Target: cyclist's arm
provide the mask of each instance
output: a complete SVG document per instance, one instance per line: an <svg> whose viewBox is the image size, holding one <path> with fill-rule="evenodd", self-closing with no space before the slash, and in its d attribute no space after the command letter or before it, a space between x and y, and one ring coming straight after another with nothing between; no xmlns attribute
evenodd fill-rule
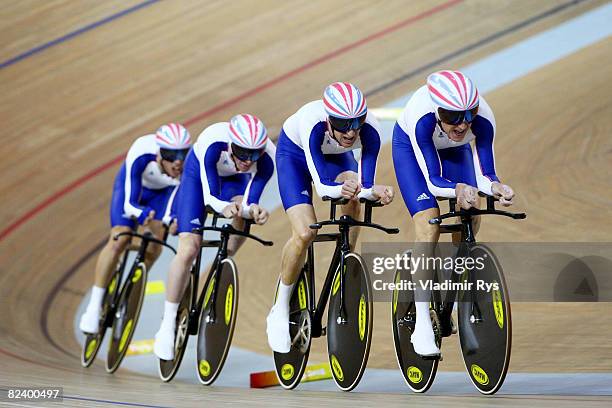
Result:
<svg viewBox="0 0 612 408"><path fill-rule="evenodd" d="M420 118L415 127L415 137L411 139L412 146L419 166L425 177L430 192L437 197L455 198L456 183L449 180L443 177L440 158L432 137L436 125L436 121L434 113L429 113Z"/></svg>
<svg viewBox="0 0 612 408"><path fill-rule="evenodd" d="M308 168L314 183L317 194L321 197L328 196L333 198L337 198L341 196L342 187L342 183L338 183L326 175L326 164L324 156L321 149L326 129L326 122L318 122L314 127L300 123L300 136L305 155Z"/></svg>
<svg viewBox="0 0 612 408"><path fill-rule="evenodd" d="M177 184L173 189L166 206L166 209L163 216L162 221L165 225L171 225L172 220L176 218L177 210L177 201L175 198L179 187Z"/></svg>
<svg viewBox="0 0 612 408"><path fill-rule="evenodd" d="M258 204L264 189L269 180L272 178L274 171L274 162L273 160L275 148L271 149L266 148L266 152L258 159L256 172L249 182L245 190L242 205L242 213L243 217L250 218L250 209L252 204Z"/></svg>
<svg viewBox="0 0 612 408"><path fill-rule="evenodd" d="M220 199L219 197L221 193L221 184L217 169L217 163L222 153L226 148L226 144L222 142L216 142L204 147L203 159L200 168L200 173L202 185L204 203L211 206L216 212L222 213L224 208L231 203Z"/></svg>
<svg viewBox="0 0 612 408"><path fill-rule="evenodd" d="M151 154L135 155L133 157L130 151L126 159L126 173L124 187L124 203L123 207L125 215L136 218L141 225L149 214L152 208L140 205L139 200L142 188L142 175L146 167L151 161L156 159L155 155Z"/></svg>
<svg viewBox="0 0 612 408"><path fill-rule="evenodd" d="M375 180L376 166L377 160L381 145L380 136L380 128L377 121L375 119L370 123L365 123L360 132L360 136L362 147L361 157L359 163L359 177L362 188L362 193L366 194L370 192Z"/></svg>
<svg viewBox="0 0 612 408"><path fill-rule="evenodd" d="M495 122L493 115L489 107L481 101L479 112L472 124L472 131L475 136L475 144L472 146L474 167L479 190L487 194L492 195L491 187L493 182L500 182L496 174L494 154Z"/></svg>

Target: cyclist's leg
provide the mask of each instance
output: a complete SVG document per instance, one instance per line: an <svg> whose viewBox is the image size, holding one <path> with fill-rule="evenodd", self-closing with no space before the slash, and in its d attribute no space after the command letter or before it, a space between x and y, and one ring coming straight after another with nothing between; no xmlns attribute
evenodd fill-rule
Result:
<svg viewBox="0 0 612 408"><path fill-rule="evenodd" d="M326 163L326 170L329 177L334 179L338 184L348 180L353 180L359 183L358 168L358 164L354 156L352 151L339 154L335 154L325 155ZM350 216L356 219L359 218L361 206L358 200L352 200L341 208L341 214ZM360 231L360 227L354 227L350 229L349 238L351 250L355 247Z"/></svg>
<svg viewBox="0 0 612 408"><path fill-rule="evenodd" d="M141 198L141 202L155 211L155 215L154 220L150 221L145 228L151 231L158 240L163 240L165 231L162 221L164 216L170 213L168 206L170 204L170 200L175 188L174 186L170 186L159 190L154 190L143 188L143 192ZM149 243L145 256L145 263L149 271L163 250L162 246L154 243Z"/></svg>
<svg viewBox="0 0 612 408"><path fill-rule="evenodd" d="M282 203L291 224L292 235L283 248L281 256L281 274L275 303L267 318L267 325L268 343L274 351L286 353L290 350L291 342L289 334L289 304L294 284L304 263L308 247L316 236L316 231L309 228L310 224L317 222L312 202L312 188L310 175L303 152L289 140L285 134L281 132L277 148L276 161L279 187Z"/></svg>
<svg viewBox="0 0 612 408"><path fill-rule="evenodd" d="M469 144L466 144L455 148L444 149L439 152L442 165L443 176L449 180L459 183L462 183L477 187L477 181L474 167L473 154ZM473 224L475 233L478 232L480 224L480 216L475 216ZM461 234L458 232L452 234L452 240L457 245L460 241ZM479 196L475 208L480 208L481 200Z"/></svg>
<svg viewBox="0 0 612 408"><path fill-rule="evenodd" d="M250 180L250 175L245 173L240 173L235 175L226 177L221 177L221 184L220 188L221 192L220 199L227 201L237 202L235 203L243 204L243 196ZM247 238L231 235L228 244L228 256L234 256ZM238 230L243 230L245 223L241 216L237 216L232 219L232 226Z"/></svg>
<svg viewBox="0 0 612 408"><path fill-rule="evenodd" d="M102 304L105 292L113 271L116 267L122 254L129 242L129 237L121 237L117 240L113 240L114 236L120 233L129 231L135 227L135 222L127 218L123 217L123 212L124 192L123 185L125 169L122 167L115 180L111 201L110 212L111 229L109 238L99 254L96 262L94 284L92 288L91 296L85 312L81 317L80 324L80 329L85 332L90 333L97 333L98 329L98 323Z"/></svg>
<svg viewBox="0 0 612 408"><path fill-rule="evenodd" d="M413 220L415 232L415 243L412 256L415 260L420 257L423 262L434 255L434 249L439 237L439 226L429 224L429 219L439 216L439 209L434 195L429 191L425 178L419 166L408 137L396 123L393 136L392 153L395 171L402 196ZM417 267L413 274L416 284L415 298L416 318L415 331L411 337L416 353L423 355L435 355L440 353L436 345L429 310L430 291L421 289L419 281L425 282L433 279L433 272L421 263L421 267Z"/></svg>
<svg viewBox="0 0 612 408"><path fill-rule="evenodd" d="M192 264L199 251L202 238L201 235L192 233L192 229L204 225L205 215L199 168L199 163L192 149L186 159L180 186L176 198L177 202L176 206L177 210L179 240L177 252L170 264L163 317L160 328L155 337L154 352L160 359L169 360L174 359L174 335L176 316L179 304L189 280L189 275Z"/></svg>
<svg viewBox="0 0 612 408"><path fill-rule="evenodd" d="M359 219L361 211L361 206L358 200L352 200L346 204L341 207L341 215L348 215L357 220ZM340 173L336 179L336 182L343 182L347 180L353 180L358 181L358 174L351 170L350 170ZM349 238L351 251L354 250L360 231L360 227L351 227L349 234Z"/></svg>

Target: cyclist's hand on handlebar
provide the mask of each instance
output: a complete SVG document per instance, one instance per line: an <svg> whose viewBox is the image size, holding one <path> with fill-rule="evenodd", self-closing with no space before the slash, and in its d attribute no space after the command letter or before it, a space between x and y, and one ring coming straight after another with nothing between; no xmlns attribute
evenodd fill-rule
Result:
<svg viewBox="0 0 612 408"><path fill-rule="evenodd" d="M150 222L154 219L155 215L155 210L151 210L147 216L144 220L142 224L143 226L147 226L149 223Z"/></svg>
<svg viewBox="0 0 612 408"><path fill-rule="evenodd" d="M256 204L251 204L250 211L249 209L250 214L253 219L258 225L262 225L266 223L269 217L269 215L268 211Z"/></svg>
<svg viewBox="0 0 612 408"><path fill-rule="evenodd" d="M503 184L499 182L493 182L491 186L492 191L494 196L499 199L499 203L506 207L510 206L514 203L512 200L515 194L513 190L510 186Z"/></svg>
<svg viewBox="0 0 612 408"><path fill-rule="evenodd" d="M229 204L223 209L223 213L224 217L228 218L232 218L237 215L242 213L241 212L241 207L239 203L237 203L233 202Z"/></svg>
<svg viewBox="0 0 612 408"><path fill-rule="evenodd" d="M177 234L178 226L177 220L175 217L171 222L169 226L168 233L174 236Z"/></svg>
<svg viewBox="0 0 612 408"><path fill-rule="evenodd" d="M465 184L461 183L457 183L455 190L456 194L457 201L461 208L468 210L477 204L478 196L478 189L472 186Z"/></svg>
<svg viewBox="0 0 612 408"><path fill-rule="evenodd" d="M379 200L381 204L386 205L392 202L394 195L394 191L391 186L381 185L374 185L372 188L372 192L375 197Z"/></svg>
<svg viewBox="0 0 612 408"><path fill-rule="evenodd" d="M360 191L360 186L358 182L354 180L345 180L343 183L341 191L341 196L346 199L355 199Z"/></svg>

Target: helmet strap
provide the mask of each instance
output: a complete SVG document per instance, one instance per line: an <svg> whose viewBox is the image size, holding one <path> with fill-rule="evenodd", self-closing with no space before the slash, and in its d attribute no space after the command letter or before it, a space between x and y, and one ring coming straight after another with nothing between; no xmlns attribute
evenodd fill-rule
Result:
<svg viewBox="0 0 612 408"><path fill-rule="evenodd" d="M328 128L328 132L333 140L335 140L339 145L340 143L336 137L335 136L335 130L331 124L329 120L330 119L325 120L327 121Z"/></svg>
<svg viewBox="0 0 612 408"><path fill-rule="evenodd" d="M158 152L157 157L157 162L163 174L170 176L166 171L165 168L163 164L164 159L162 158L161 153Z"/></svg>

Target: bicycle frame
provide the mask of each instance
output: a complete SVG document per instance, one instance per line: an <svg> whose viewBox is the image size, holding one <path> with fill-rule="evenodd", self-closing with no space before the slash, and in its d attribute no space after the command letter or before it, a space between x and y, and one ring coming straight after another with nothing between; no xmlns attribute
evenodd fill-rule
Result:
<svg viewBox="0 0 612 408"><path fill-rule="evenodd" d="M266 246L271 246L272 242L262 240L250 234L250 228L253 223L253 220L245 220L245 226L243 231L239 231L235 229L228 223L218 228L217 223L221 215L207 205L207 214L213 214L212 226L197 228L192 231L199 234L205 231L213 231L220 232L220 239L208 240L202 240L199 252L191 272L193 274L194 282L192 286L191 303L191 308L189 312L189 321L188 334L193 335L197 334L199 325L198 314L202 308L205 297L204 290L198 298L199 283L202 253L202 248L213 247L217 247L218 250L210 269L204 285L206 287L211 278L215 277L214 285L211 294L211 308L209 317L213 322L216 318L216 312L215 308L218 289L219 277L222 261L228 257L227 249L229 241L230 235L238 235L253 239L261 243Z"/></svg>
<svg viewBox="0 0 612 408"><path fill-rule="evenodd" d="M169 231L167 227L165 227L163 241L156 238L154 236L150 231L147 231L143 234L139 234L134 231L128 231L117 234L112 238L115 240L122 236L130 236L129 241L119 266L111 276L111 281L116 278L116 288L113 293L113 296L110 303L110 313L107 314L105 322L105 327L110 327L116 310L120 292L121 292L120 288L125 280L130 279L134 273L138 264L144 261L148 245L152 242L168 247L173 251L175 250L165 242L167 239ZM142 239L138 249L136 257L125 279L123 277L129 254L132 249L130 247L133 237L138 237Z"/></svg>
<svg viewBox="0 0 612 408"><path fill-rule="evenodd" d="M473 219L475 216L488 214L506 216L515 219L522 219L526 218L526 214L522 213L512 213L495 209L495 197L486 195L486 209L482 210L476 208L472 208L468 210L456 210L456 206L457 202L456 198L449 198L449 212L445 214L430 220L429 223L440 225L440 234L460 232L460 244L457 256L462 257L469 255L471 249L476 243L475 233L473 225ZM437 310L440 316L441 322L449 322L452 311L457 298L457 291L452 284L453 289L447 291L446 298L442 304L439 292L435 292L434 299L437 304L441 306L441 310ZM472 300L476 298L475 285L470 285L471 317L475 323L482 320L481 312L477 303ZM449 224L443 225L441 220L457 216L460 217L460 222L455 224ZM462 275L452 272L451 280L453 284L458 282ZM472 273L468 274L470 281L474 278ZM485 196L481 192L479 196ZM445 335L451 335L448 331Z"/></svg>
<svg viewBox="0 0 612 408"><path fill-rule="evenodd" d="M328 301L335 273L338 267L340 271L344 271L345 257L351 252L350 245L349 232L351 227L361 226L372 227L393 234L400 232L397 228L385 228L371 222L372 208L379 205L369 201L365 201L364 221L357 221L346 215L342 215L337 221L336 216L336 206L346 204L348 200L323 197L323 201L331 201L330 216L329 220L316 223L311 225L311 229L319 229L325 225L339 225L339 233L332 233L318 234L313 242L308 248L307 259L307 267L311 299L316 300L315 293L314 264L314 243L336 241L334 253L318 300L316 308L310 309L311 321L311 336L316 338L326 334L322 324L322 319L326 305ZM340 308L339 323L346 323L344 296L344 272L340 276Z"/></svg>

